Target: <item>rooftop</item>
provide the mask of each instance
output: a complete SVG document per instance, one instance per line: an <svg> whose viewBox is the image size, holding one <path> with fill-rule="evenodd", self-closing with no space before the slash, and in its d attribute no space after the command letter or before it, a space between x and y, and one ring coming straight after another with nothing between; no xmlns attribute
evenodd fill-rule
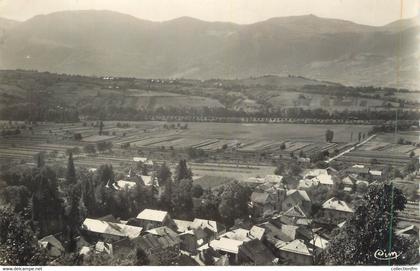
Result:
<svg viewBox="0 0 420 271"><path fill-rule="evenodd" d="M123 224L104 221L99 220L95 219L86 218L82 224L82 228L88 231L97 233L114 235L116 236L127 237L131 239L138 237L141 234L142 228L140 227L131 226Z"/></svg>
<svg viewBox="0 0 420 271"><path fill-rule="evenodd" d="M299 254L308 256L312 256L308 248L304 243L302 240L297 239L280 248L281 251L285 251Z"/></svg>
<svg viewBox="0 0 420 271"><path fill-rule="evenodd" d="M225 229L224 228L221 224L220 224L215 221L202 219L195 218L191 225L190 226L191 229L197 229L199 228L204 229L208 229L213 232L218 233Z"/></svg>
<svg viewBox="0 0 420 271"><path fill-rule="evenodd" d="M167 216L169 214L165 211L156 210L150 209L145 209L137 215L137 219L152 221L163 222Z"/></svg>
<svg viewBox="0 0 420 271"><path fill-rule="evenodd" d="M331 198L322 204L322 208L327 209L340 211L345 212L354 212L348 205L345 201L339 200L335 198Z"/></svg>

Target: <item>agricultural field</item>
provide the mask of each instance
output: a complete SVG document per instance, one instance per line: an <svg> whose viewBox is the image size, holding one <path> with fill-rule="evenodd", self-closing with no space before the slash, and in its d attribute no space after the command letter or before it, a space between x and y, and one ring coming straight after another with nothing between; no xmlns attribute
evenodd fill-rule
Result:
<svg viewBox="0 0 420 271"><path fill-rule="evenodd" d="M146 151L152 154L158 152L171 154L171 150L200 149L210 154L206 161L191 164L194 172L197 176L221 176L239 179L266 175L273 172L273 167L268 165L258 165L261 161L257 153L285 154L302 152L308 155L318 151L340 149L346 146L350 140L351 134L366 133L370 130L370 126L293 124L251 124L229 123L186 123L187 128L181 128L185 123L178 124L154 121L140 122L126 122L104 121L103 135L98 135L99 123L90 121L73 123L38 123L30 128L22 129L20 135L5 136L0 143L0 161L12 160L22 163L33 163L35 155L40 152L45 152L48 157L47 161L65 161L67 149L78 148L80 153L75 158L76 165L94 167L114 161L117 166L130 162L137 151ZM104 141L111 142L113 146L113 153L101 153L94 155L85 153L83 148L87 145L94 145ZM242 157L247 152L256 165L251 166L249 161L244 160L238 161L234 160L236 164L227 164L226 160L233 158L235 153ZM325 143L325 132L328 128L334 131L334 143ZM6 129L10 125L23 125L23 123L15 123L1 122L0 126ZM162 161L172 157L167 155L156 155L154 159ZM75 140L74 134L80 134L83 138L79 141ZM124 150L120 147L130 144L129 150Z"/></svg>
<svg viewBox="0 0 420 271"><path fill-rule="evenodd" d="M343 162L364 164L368 165L375 161L376 166L392 165L400 168L404 167L411 159L412 152L416 156L420 155L420 148L418 147L420 131L400 131L395 135L392 133L383 133L379 134L372 140L357 148L357 150L350 152L339 158L338 160ZM398 144L400 138L411 143Z"/></svg>

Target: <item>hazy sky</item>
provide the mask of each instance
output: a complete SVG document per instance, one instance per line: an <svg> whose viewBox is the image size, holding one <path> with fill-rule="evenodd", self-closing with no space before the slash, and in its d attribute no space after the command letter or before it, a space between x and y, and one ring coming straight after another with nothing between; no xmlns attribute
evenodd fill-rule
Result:
<svg viewBox="0 0 420 271"><path fill-rule="evenodd" d="M229 21L239 23L250 23L267 19L273 17L312 14L322 17L339 18L370 25L381 25L400 19L400 3L403 2L403 18L410 18L416 16L419 10L420 0L0 0L0 17L20 20L24 20L39 14L44 14L64 10L99 9L112 10L132 15L139 18L157 21L167 20L183 16L189 16L208 21Z"/></svg>

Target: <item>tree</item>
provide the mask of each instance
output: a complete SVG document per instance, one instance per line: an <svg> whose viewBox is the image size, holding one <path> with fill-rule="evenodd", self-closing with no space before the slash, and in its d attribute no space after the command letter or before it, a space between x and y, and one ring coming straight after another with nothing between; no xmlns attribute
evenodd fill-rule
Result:
<svg viewBox="0 0 420 271"><path fill-rule="evenodd" d="M99 126L99 135L102 135L104 126L103 121L100 121Z"/></svg>
<svg viewBox="0 0 420 271"><path fill-rule="evenodd" d="M71 151L68 158L68 163L67 167L66 178L65 177L66 183L67 185L71 184L75 184L77 180L76 179L76 173L74 164L73 159L73 155Z"/></svg>
<svg viewBox="0 0 420 271"><path fill-rule="evenodd" d="M159 185L160 186L164 186L170 181L172 173L171 172L169 168L166 164L167 163L163 163L159 168L157 176L158 181Z"/></svg>
<svg viewBox="0 0 420 271"><path fill-rule="evenodd" d="M97 170L97 175L96 175L98 179L98 183L102 185L103 186L107 186L105 185L111 186L115 181L115 176L114 174L112 165L110 165L104 164L106 165L101 165Z"/></svg>
<svg viewBox="0 0 420 271"><path fill-rule="evenodd" d="M415 245L409 240L404 237L395 234L395 230L398 220L398 211L404 210L406 202L405 198L401 191L390 184L380 184L370 185L367 192L360 203L352 217L342 227L332 234L334 237L330 242L322 258L324 259L326 264L339 265L382 265L388 263L375 258L375 252L378 250L388 253L393 252L401 253L400 257L388 261L389 264L413 264L418 262L418 253L411 251Z"/></svg>
<svg viewBox="0 0 420 271"><path fill-rule="evenodd" d="M180 159L179 163L176 168L175 179L176 182L178 182L183 179L187 179L192 180L192 173L190 168L188 168L187 164L185 159L181 160Z"/></svg>
<svg viewBox="0 0 420 271"><path fill-rule="evenodd" d="M413 158L415 156L415 152L413 151L411 151L410 154L410 156L408 157Z"/></svg>
<svg viewBox="0 0 420 271"><path fill-rule="evenodd" d="M228 184L225 188L221 195L221 200L219 206L219 212L224 223L228 226L233 226L235 218L248 218L249 214L248 205L249 198L251 194L251 190L247 187L240 184L236 181Z"/></svg>
<svg viewBox="0 0 420 271"><path fill-rule="evenodd" d="M34 158L37 164L38 169L39 168L43 168L41 167L45 166L45 152L40 152L36 154Z"/></svg>
<svg viewBox="0 0 420 271"><path fill-rule="evenodd" d="M30 201L31 194L27 187L23 185L10 185L6 187L5 187L1 194L2 197L7 204L9 204L15 213L23 212L24 210L28 205Z"/></svg>
<svg viewBox="0 0 420 271"><path fill-rule="evenodd" d="M181 218L182 219L188 219L192 218L193 203L192 198L192 180L188 179L182 179L175 187L174 195L173 196L173 200L174 212L176 216Z"/></svg>
<svg viewBox="0 0 420 271"><path fill-rule="evenodd" d="M45 168L35 170L31 175L31 181L34 185L31 191L33 192L31 200L32 221L38 226L41 235L47 235L61 230L62 226L63 202L58 191L57 178L55 173L50 167L43 167Z"/></svg>
<svg viewBox="0 0 420 271"><path fill-rule="evenodd" d="M220 198L214 195L210 188L207 190L203 191L203 195L201 196L201 200L200 204L194 206L194 217L211 220L218 221L222 220L221 219L218 208L220 202Z"/></svg>
<svg viewBox="0 0 420 271"><path fill-rule="evenodd" d="M70 188L67 194L67 205L65 209L66 219L66 231L68 240L67 245L67 249L71 252L75 252L76 248L75 238L79 235L79 228L82 222L86 218L87 210L84 204L82 197L81 187L80 183L77 184L73 184Z"/></svg>
<svg viewBox="0 0 420 271"><path fill-rule="evenodd" d="M278 162L275 171L274 169L274 174L276 175L280 175L280 176L284 175L285 171L286 168L284 163L280 162Z"/></svg>
<svg viewBox="0 0 420 271"><path fill-rule="evenodd" d="M28 222L23 220L23 218L18 214L14 213L10 208L0 207L0 265L5 266L18 266L33 265L37 266L42 265L46 265L47 259L45 251L39 247L37 239Z"/></svg>
<svg viewBox="0 0 420 271"><path fill-rule="evenodd" d="M286 149L286 145L283 141L283 143L281 143L280 148L281 150L285 150Z"/></svg>
<svg viewBox="0 0 420 271"><path fill-rule="evenodd" d="M193 185L192 190L192 196L195 198L200 198L203 194L203 189L200 185L196 184L197 185Z"/></svg>
<svg viewBox="0 0 420 271"><path fill-rule="evenodd" d="M334 135L334 132L332 130L328 129L325 134L326 142L327 142L331 143L333 139Z"/></svg>
<svg viewBox="0 0 420 271"><path fill-rule="evenodd" d="M81 133L74 133L74 139L77 141L81 141L82 140L82 136Z"/></svg>

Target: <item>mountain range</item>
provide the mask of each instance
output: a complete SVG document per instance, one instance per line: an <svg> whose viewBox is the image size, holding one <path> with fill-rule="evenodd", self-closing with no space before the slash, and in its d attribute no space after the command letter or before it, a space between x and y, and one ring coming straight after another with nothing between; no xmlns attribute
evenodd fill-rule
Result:
<svg viewBox="0 0 420 271"><path fill-rule="evenodd" d="M151 78L188 78L199 79L220 78L227 79L266 75L286 75L290 74L342 83L348 85L363 85L386 86L414 89L420 89L419 71L418 36L420 25L416 19L401 20L382 26L368 26L342 20L322 18L312 15L275 18L260 22L245 25L223 22L208 22L188 17L161 22L142 20L132 16L110 11L86 10L88 11L66 11L36 16L23 22L0 19L0 69L24 69L73 74Z"/></svg>

